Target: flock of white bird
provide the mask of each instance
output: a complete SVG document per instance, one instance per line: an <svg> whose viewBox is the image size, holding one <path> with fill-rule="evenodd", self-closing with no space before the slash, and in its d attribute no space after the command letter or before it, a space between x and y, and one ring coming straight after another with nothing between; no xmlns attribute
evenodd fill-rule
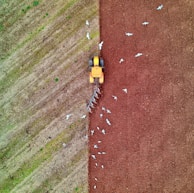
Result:
<svg viewBox="0 0 194 193"><path fill-rule="evenodd" d="M89 132L90 137L93 137L95 134L99 136L103 139L103 136L107 134L108 128L112 126L112 121L108 118L106 117L107 115L112 113L112 111L104 106L101 107L100 118L103 118L107 126L107 129L103 128L101 128L98 126L95 128L90 130L90 134ZM94 160L94 166L97 168L105 169L103 168L105 168L104 164L99 164L98 160L98 156L106 155L108 153L105 151L100 150L102 144L102 140L97 140L97 142L93 144L92 149L96 150L94 151L98 150L97 153L91 153L90 157L91 155L92 160ZM116 102L118 99L119 98L115 95L112 95L113 100ZM127 88L123 88L121 91L126 94L127 94ZM96 183L93 187L95 190L97 187ZM97 181L98 181L97 177L95 177L94 180Z"/></svg>
<svg viewBox="0 0 194 193"><path fill-rule="evenodd" d="M97 99L99 99L99 96L101 93L99 88L95 89L93 95L91 98L88 104L87 103L87 108L88 112L92 113L92 108L94 108L94 104L97 104ZM94 129L90 130L90 137L95 135L96 132L103 134L101 135L106 135L106 130L97 126L96 129ZM102 110L99 116L102 118L107 114L111 114L112 113L110 109L108 109L103 106L102 106L101 110ZM102 169L104 169L104 165L102 164L98 164L97 159L97 155L93 154L91 154L91 158L95 161L95 164L96 168L99 167ZM99 149L102 142L102 140L98 140L93 146L94 149ZM111 121L107 118L105 118L106 125L110 127L112 125ZM102 50L103 44L105 42L101 41L98 45L99 50ZM131 32L126 32L125 35L129 37L135 35ZM98 151L97 154L100 155L106 155L106 152L104 151ZM86 38L89 40L91 39L90 34L88 31L86 34ZM146 26L150 23L148 21L144 21L143 23L142 21L142 25ZM159 11L160 10L164 7L163 6L162 4L155 9ZM143 55L143 53L138 53L133 57L139 57ZM117 101L118 99L118 97L114 95L112 95L113 100ZM73 114L70 114L66 115L66 120L68 120L72 115ZM127 88L123 88L122 91L127 94L128 92ZM121 63L125 62L125 61L122 57L119 61L119 63ZM86 20L86 25L89 27L90 24L88 20ZM93 185L93 189L97 189L97 184ZM84 119L86 118L86 115L82 115L81 118ZM94 179L97 183L98 179L97 176L96 178L95 176ZM63 144L64 148L66 145L67 144Z"/></svg>

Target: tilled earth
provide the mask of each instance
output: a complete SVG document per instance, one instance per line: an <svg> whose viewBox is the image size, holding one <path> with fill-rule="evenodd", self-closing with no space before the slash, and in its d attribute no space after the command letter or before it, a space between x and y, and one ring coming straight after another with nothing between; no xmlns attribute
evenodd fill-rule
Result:
<svg viewBox="0 0 194 193"><path fill-rule="evenodd" d="M194 2L191 0L185 1L181 0L177 1L173 1L167 0L163 2L155 0L145 1L138 0L134 1L117 0L113 1L109 0L100 0L100 18L101 40L104 42L102 50L102 55L105 61L106 70L105 73L105 83L103 86L103 92L98 104L90 117L89 134L90 157L89 158L89 183L90 193L183 193L190 193L194 191L194 186L193 182L194 176L194 102L194 38L193 34L194 24Z"/></svg>

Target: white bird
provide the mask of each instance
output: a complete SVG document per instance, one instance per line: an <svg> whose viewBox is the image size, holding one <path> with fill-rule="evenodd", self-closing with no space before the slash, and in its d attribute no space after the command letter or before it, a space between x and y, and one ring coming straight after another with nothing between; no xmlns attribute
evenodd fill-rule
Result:
<svg viewBox="0 0 194 193"><path fill-rule="evenodd" d="M96 166L98 166L98 163L95 163Z"/></svg>
<svg viewBox="0 0 194 193"><path fill-rule="evenodd" d="M99 145L95 144L94 147L96 149L99 147L97 146Z"/></svg>
<svg viewBox="0 0 194 193"><path fill-rule="evenodd" d="M99 155L103 153L99 152L98 152Z"/></svg>
<svg viewBox="0 0 194 193"><path fill-rule="evenodd" d="M70 114L66 115L66 120L68 120L72 115L73 114Z"/></svg>
<svg viewBox="0 0 194 193"><path fill-rule="evenodd" d="M108 111L106 112L110 114L111 112L109 109L105 110Z"/></svg>
<svg viewBox="0 0 194 193"><path fill-rule="evenodd" d="M95 179L94 177L95 181L99 180L95 177Z"/></svg>
<svg viewBox="0 0 194 193"><path fill-rule="evenodd" d="M98 186L94 185L94 189L98 188L96 187Z"/></svg>
<svg viewBox="0 0 194 193"><path fill-rule="evenodd" d="M86 117L86 115L81 116L82 119L85 119Z"/></svg>
<svg viewBox="0 0 194 193"><path fill-rule="evenodd" d="M146 21L141 24L145 26L149 24L150 23Z"/></svg>
<svg viewBox="0 0 194 193"><path fill-rule="evenodd" d="M98 139L98 143L101 143L103 141L99 140Z"/></svg>
<svg viewBox="0 0 194 193"><path fill-rule="evenodd" d="M104 117L103 116L103 114L100 114L100 118Z"/></svg>
<svg viewBox="0 0 194 193"><path fill-rule="evenodd" d="M64 146L62 147L66 147L66 143L61 144Z"/></svg>
<svg viewBox="0 0 194 193"><path fill-rule="evenodd" d="M102 152L102 154L106 154L106 152Z"/></svg>
<svg viewBox="0 0 194 193"><path fill-rule="evenodd" d="M125 87L124 89L122 89L126 94L128 91Z"/></svg>
<svg viewBox="0 0 194 193"><path fill-rule="evenodd" d="M100 129L97 125L97 130L101 130Z"/></svg>
<svg viewBox="0 0 194 193"><path fill-rule="evenodd" d="M95 155L91 155L92 158L95 159L96 159L96 156Z"/></svg>
<svg viewBox="0 0 194 193"><path fill-rule="evenodd" d="M99 50L102 50L102 47L104 42L102 40L99 44Z"/></svg>
<svg viewBox="0 0 194 193"><path fill-rule="evenodd" d="M86 37L89 41L91 38L90 37L90 33L88 32L86 33Z"/></svg>
<svg viewBox="0 0 194 193"><path fill-rule="evenodd" d="M110 127L111 123L108 118L106 118L106 122Z"/></svg>
<svg viewBox="0 0 194 193"><path fill-rule="evenodd" d="M162 4L158 6L156 10L160 10L164 7L163 6Z"/></svg>
<svg viewBox="0 0 194 193"><path fill-rule="evenodd" d="M113 99L116 100L118 99L117 96L112 95Z"/></svg>
<svg viewBox="0 0 194 193"><path fill-rule="evenodd" d="M88 20L86 20L86 25L89 26L90 24Z"/></svg>
<svg viewBox="0 0 194 193"><path fill-rule="evenodd" d="M102 107L102 110L105 111L107 109L104 107Z"/></svg>
<svg viewBox="0 0 194 193"><path fill-rule="evenodd" d="M138 53L134 56L137 57L139 57L143 55L142 53Z"/></svg>
<svg viewBox="0 0 194 193"><path fill-rule="evenodd" d="M119 61L119 63L123 63L124 61L124 59L122 57Z"/></svg>
<svg viewBox="0 0 194 193"><path fill-rule="evenodd" d="M126 32L125 35L128 36L132 36L133 34L134 33Z"/></svg>
<svg viewBox="0 0 194 193"><path fill-rule="evenodd" d="M91 131L91 135L94 135L94 132L96 131L92 130Z"/></svg>
<svg viewBox="0 0 194 193"><path fill-rule="evenodd" d="M101 165L101 168L104 169L104 165Z"/></svg>
<svg viewBox="0 0 194 193"><path fill-rule="evenodd" d="M103 128L102 132L105 136L106 132Z"/></svg>

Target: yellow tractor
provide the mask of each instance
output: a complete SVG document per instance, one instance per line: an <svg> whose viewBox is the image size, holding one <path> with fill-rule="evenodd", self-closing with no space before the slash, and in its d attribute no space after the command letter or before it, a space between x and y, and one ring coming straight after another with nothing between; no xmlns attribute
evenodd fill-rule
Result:
<svg viewBox="0 0 194 193"><path fill-rule="evenodd" d="M90 83L99 84L100 82L100 84L104 83L104 61L101 57L97 56L95 56L90 59L89 60L89 67L90 73L89 77Z"/></svg>

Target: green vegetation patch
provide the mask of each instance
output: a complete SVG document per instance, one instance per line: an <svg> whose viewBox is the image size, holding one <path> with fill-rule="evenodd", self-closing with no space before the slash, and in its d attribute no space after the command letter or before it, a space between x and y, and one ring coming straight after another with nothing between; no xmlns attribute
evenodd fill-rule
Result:
<svg viewBox="0 0 194 193"><path fill-rule="evenodd" d="M52 47L52 45L50 44L42 48L42 46L38 51L34 52L33 53L32 57L33 59L27 64L22 64L21 62L21 65L23 65L23 68L19 68L21 67L19 66L15 68L11 71L9 72L5 78L0 81L0 92L2 92L2 93L20 77L24 72L30 72L31 68L32 70L34 66L39 63L42 58L47 54ZM26 43L30 40L34 38L36 35L37 34L43 30L44 30L44 26L42 26L38 28L37 29L34 33L30 34L30 36L20 44L16 47L15 51L19 48L21 48Z"/></svg>
<svg viewBox="0 0 194 193"><path fill-rule="evenodd" d="M66 16L67 21L68 20L72 18L69 14L68 16Z"/></svg>
<svg viewBox="0 0 194 193"><path fill-rule="evenodd" d="M76 0L72 0L70 1L59 11L55 17L57 17L61 15L62 14L72 6L78 1Z"/></svg>
<svg viewBox="0 0 194 193"><path fill-rule="evenodd" d="M51 44L50 42L44 43L46 44L35 52L32 53L34 54L30 57L33 59L30 64L26 65L25 66L24 68L20 69L19 67L14 69L10 72L8 74L4 79L0 81L0 92L4 93L4 90L8 89L9 86L22 74L26 71L31 71L29 70L33 69L34 65L39 63L44 56L52 49L60 43L62 38L63 39L67 38L70 36L81 27L82 23L77 23L76 21L73 27L75 28L70 29L67 33L63 34L65 33L58 34L54 39L55 41ZM30 40L34 38L38 33L44 29L44 26L41 26L23 42L19 45L17 47L15 50L15 51L23 46ZM90 17L95 14L96 14L96 10L91 10L89 15L88 13L88 17ZM71 3L69 5L73 5L74 1L71 1ZM92 35L96 35L98 34L94 34ZM65 6L69 7L68 6L68 5ZM86 39L85 37L84 39ZM9 80L11 81L8 81Z"/></svg>
<svg viewBox="0 0 194 193"><path fill-rule="evenodd" d="M14 136L7 146L4 148L0 150L0 165L3 165L4 162L5 164L7 160L16 153L16 151L20 148L26 143L27 139L24 132L22 132L16 136Z"/></svg>
<svg viewBox="0 0 194 193"><path fill-rule="evenodd" d="M39 5L39 1L33 1L33 6L38 6Z"/></svg>
<svg viewBox="0 0 194 193"><path fill-rule="evenodd" d="M78 185L80 186L75 187L72 193L84 193L84 185L82 184Z"/></svg>
<svg viewBox="0 0 194 193"><path fill-rule="evenodd" d="M59 149L63 148L62 144L65 143L67 143L72 140L72 139L75 135L77 131L77 128L80 123L80 120L77 120L79 121L73 123L61 133L56 137L46 144L44 148L40 148L40 149L37 154L34 155L30 160L30 161L27 160L15 173L8 175L10 176L1 183L3 184L0 184L1 190L4 193L8 193L17 185L21 182L28 176L37 168L44 162L49 160L52 157L53 153L57 152Z"/></svg>
<svg viewBox="0 0 194 193"><path fill-rule="evenodd" d="M25 13L32 8L31 7L29 4L28 6L27 6L21 10L23 11L21 12Z"/></svg>
<svg viewBox="0 0 194 193"><path fill-rule="evenodd" d="M46 125L48 125L52 118L53 117L48 117L46 114L44 117L40 117L37 119L36 119L26 127L29 129L24 129L14 135L10 140L7 146L3 149L1 149L0 154L0 165L2 165L8 161L12 156L17 156L15 155L18 150L19 149L23 147L27 142L37 135L41 130L45 128Z"/></svg>
<svg viewBox="0 0 194 193"><path fill-rule="evenodd" d="M27 5L26 7L22 9L22 12L25 13L32 8L31 5ZM36 7L37 6L39 5L39 1L33 1L32 6Z"/></svg>
<svg viewBox="0 0 194 193"><path fill-rule="evenodd" d="M55 82L58 82L59 80L59 78L57 76L55 79Z"/></svg>
<svg viewBox="0 0 194 193"><path fill-rule="evenodd" d="M0 32L4 30L4 26L1 22L0 25Z"/></svg>
<svg viewBox="0 0 194 193"><path fill-rule="evenodd" d="M47 13L42 17L44 18L49 16L49 14Z"/></svg>
<svg viewBox="0 0 194 193"><path fill-rule="evenodd" d="M60 173L56 172L54 173L42 183L40 187L33 191L33 193L46 192L53 189L55 186L57 184L62 180L68 176L72 171L73 173L74 168L79 162L87 152L87 148L83 148L85 149L82 149L72 158L70 163L66 166L64 167L67 169L61 169L61 171ZM80 185L79 184L74 190L75 193L83 193L84 186Z"/></svg>

